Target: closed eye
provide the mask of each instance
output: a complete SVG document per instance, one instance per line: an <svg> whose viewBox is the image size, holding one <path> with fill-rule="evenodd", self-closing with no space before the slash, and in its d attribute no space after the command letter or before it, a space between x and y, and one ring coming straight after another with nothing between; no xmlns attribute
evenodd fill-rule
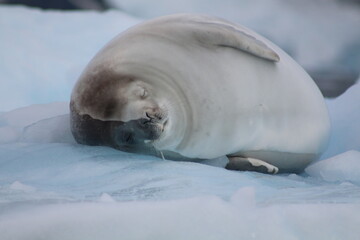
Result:
<svg viewBox="0 0 360 240"><path fill-rule="evenodd" d="M148 93L146 89L143 89L141 96L142 99L143 97L143 99L147 97L148 95Z"/></svg>

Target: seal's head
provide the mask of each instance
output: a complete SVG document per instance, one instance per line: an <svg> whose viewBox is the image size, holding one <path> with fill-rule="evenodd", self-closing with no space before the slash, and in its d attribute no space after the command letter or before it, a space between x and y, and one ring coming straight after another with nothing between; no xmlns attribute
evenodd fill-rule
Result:
<svg viewBox="0 0 360 240"><path fill-rule="evenodd" d="M95 71L91 74L87 74L81 77L74 89L70 105L71 113L71 121L72 131L75 138L79 143L91 145L107 145L121 150L133 152L146 152L153 142L160 138L165 128L168 121L168 117L167 108L153 87L145 81L135 77L121 74L117 74L111 71Z"/></svg>

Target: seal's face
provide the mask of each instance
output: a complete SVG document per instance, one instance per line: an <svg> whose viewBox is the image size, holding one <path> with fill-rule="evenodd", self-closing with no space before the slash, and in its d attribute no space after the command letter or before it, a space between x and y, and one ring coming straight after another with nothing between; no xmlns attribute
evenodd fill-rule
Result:
<svg viewBox="0 0 360 240"><path fill-rule="evenodd" d="M152 142L160 138L166 126L168 119L167 108L161 102L161 97L156 94L156 89L144 82L133 77L123 76L107 75L103 73L101 81L97 80L95 74L88 82L92 82L91 86L81 86L82 91L74 92L73 100L70 105L71 109L72 129L74 136L79 143L91 145L107 145L121 150L133 152L141 152L150 147Z"/></svg>
<svg viewBox="0 0 360 240"><path fill-rule="evenodd" d="M143 82L139 81L131 81L120 89L119 90L119 97L118 101L122 103L120 108L119 106L110 118L122 119L120 120L124 123L114 128L114 137L116 142L119 146L126 145L136 145L149 143L159 138L164 130L168 120L168 115L165 107L159 104L158 97L150 86Z"/></svg>

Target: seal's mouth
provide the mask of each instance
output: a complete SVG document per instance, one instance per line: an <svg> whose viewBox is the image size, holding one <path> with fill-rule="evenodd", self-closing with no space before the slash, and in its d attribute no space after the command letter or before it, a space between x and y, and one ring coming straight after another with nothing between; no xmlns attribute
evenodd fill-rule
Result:
<svg viewBox="0 0 360 240"><path fill-rule="evenodd" d="M162 134L165 130L168 123L168 119L160 119L163 121L153 118L140 118L142 119L128 121L118 126L117 127L114 133L114 139L116 143L117 148L127 150L132 148L145 147L160 138Z"/></svg>
<svg viewBox="0 0 360 240"><path fill-rule="evenodd" d="M139 120L139 123L141 127L145 129L150 130L150 132L164 132L164 130L168 122L168 118L166 112L160 111L162 112L157 112L153 113L145 112L145 117ZM154 134L157 135L159 134Z"/></svg>

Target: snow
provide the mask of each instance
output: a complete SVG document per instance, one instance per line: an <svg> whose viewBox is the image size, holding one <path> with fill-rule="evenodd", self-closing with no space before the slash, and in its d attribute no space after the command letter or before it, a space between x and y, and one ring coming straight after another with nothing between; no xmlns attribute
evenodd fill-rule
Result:
<svg viewBox="0 0 360 240"><path fill-rule="evenodd" d="M344 182L348 181L353 182L360 185L360 152L352 150L335 156L331 158L318 162L307 168L306 171L309 175L319 177L327 181L340 182Z"/></svg>
<svg viewBox="0 0 360 240"><path fill-rule="evenodd" d="M17 141L20 137L24 130L25 132L25 138L27 137L26 134L28 128L33 129L31 125L39 122L40 120L47 121L47 119L53 117L63 114L68 113L68 103L60 102L55 102L45 105L37 104L13 110L8 112L0 113L0 143L8 143ZM37 137L33 133L30 137L31 138ZM5 103L8 101L4 101ZM63 123L66 124L66 122Z"/></svg>
<svg viewBox="0 0 360 240"><path fill-rule="evenodd" d="M99 48L115 35L140 21L121 12L111 11L102 13L90 12L76 12L42 11L20 7L10 7L0 6L1 43L0 60L1 83L0 99L0 239L63 239L215 239L357 239L359 235L360 214L360 111L359 106L360 84L355 85L337 99L327 100L333 128L328 150L324 154L321 160L308 167L302 175L266 175L257 173L229 171L223 168L226 158L209 160L199 163L171 161L148 156L126 153L105 147L93 147L76 144L70 132L68 102L73 84L82 69Z"/></svg>
<svg viewBox="0 0 360 240"><path fill-rule="evenodd" d="M104 193L100 196L99 201L102 202L115 202L117 201L113 199L109 194L105 193Z"/></svg>
<svg viewBox="0 0 360 240"><path fill-rule="evenodd" d="M0 226L0 231L6 239L48 239L66 240L71 239L130 239L187 239L191 240L204 239L222 239L226 240L237 239L334 239L357 239L358 227L360 222L359 218L351 218L351 223L349 217L360 210L359 206L352 207L342 204L334 206L330 204L318 205L294 205L274 206L263 208L255 208L251 205L246 205L236 200L249 197L247 191L240 192L234 195L234 199L228 202L216 197L209 197L161 202L145 202L107 203L103 204L93 203L79 203L64 205L37 207L7 217Z"/></svg>
<svg viewBox="0 0 360 240"><path fill-rule="evenodd" d="M13 190L15 190L27 192L31 192L35 191L35 188L21 183L22 182L16 181L12 183L9 188Z"/></svg>

